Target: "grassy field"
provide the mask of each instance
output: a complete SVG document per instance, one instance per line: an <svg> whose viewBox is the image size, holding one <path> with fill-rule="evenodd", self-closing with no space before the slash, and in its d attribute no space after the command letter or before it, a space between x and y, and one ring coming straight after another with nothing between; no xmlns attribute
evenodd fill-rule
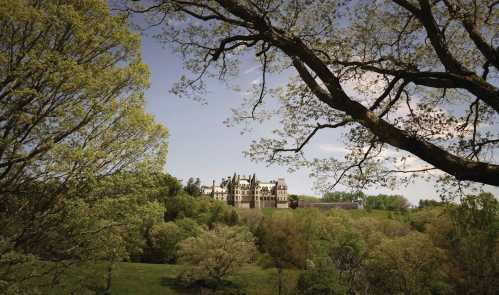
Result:
<svg viewBox="0 0 499 295"><path fill-rule="evenodd" d="M188 290L175 288L174 279L181 267L177 265L157 264L129 263L120 263L116 270L112 284L111 294L115 295L148 294L200 294L199 290ZM244 267L238 274L228 278L243 294L253 295L252 294L264 295L277 294L277 275L275 269L262 269L257 266L252 265ZM291 291L296 283L298 275L296 271L289 270L285 272L285 284ZM208 292L202 292L201 294L208 294Z"/></svg>

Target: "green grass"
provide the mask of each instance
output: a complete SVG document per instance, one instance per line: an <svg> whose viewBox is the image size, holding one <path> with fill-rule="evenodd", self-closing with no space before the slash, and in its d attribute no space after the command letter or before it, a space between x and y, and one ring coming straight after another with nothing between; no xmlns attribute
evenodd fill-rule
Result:
<svg viewBox="0 0 499 295"><path fill-rule="evenodd" d="M277 273L275 269L263 269L254 265L249 265L244 268L236 275L229 278L230 280L241 287L245 292L243 293L250 295L265 295L276 294L278 293L277 286ZM295 289L299 274L297 270L284 270L284 288L290 291L284 294L292 294L292 291Z"/></svg>
<svg viewBox="0 0 499 295"><path fill-rule="evenodd" d="M175 265L155 264L133 263L120 263L117 268L114 274L112 284L111 294L129 295L136 294L193 294L191 293L182 293L175 289L172 284L168 284L170 278L174 278L179 270L179 266Z"/></svg>
<svg viewBox="0 0 499 295"><path fill-rule="evenodd" d="M180 265L157 264L131 263L119 263L113 275L111 295L124 295L139 294L143 295L154 294L200 294L200 290L189 290L176 288L174 284L174 280L177 274L181 269ZM236 274L228 278L243 294L254 295L269 295L277 293L277 273L275 269L264 269L255 265L248 265ZM284 270L284 282L285 288L289 291L285 294L291 294L295 288L299 273L295 270ZM103 266L97 266L95 271L104 271ZM204 292L201 294L209 294L209 292Z"/></svg>

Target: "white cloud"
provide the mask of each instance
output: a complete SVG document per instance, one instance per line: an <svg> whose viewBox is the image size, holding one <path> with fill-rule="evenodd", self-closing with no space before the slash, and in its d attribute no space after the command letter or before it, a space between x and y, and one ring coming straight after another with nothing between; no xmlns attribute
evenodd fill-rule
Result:
<svg viewBox="0 0 499 295"><path fill-rule="evenodd" d="M342 146L334 144L319 144L319 146L318 146L321 151L328 153L347 153L348 151L347 149Z"/></svg>

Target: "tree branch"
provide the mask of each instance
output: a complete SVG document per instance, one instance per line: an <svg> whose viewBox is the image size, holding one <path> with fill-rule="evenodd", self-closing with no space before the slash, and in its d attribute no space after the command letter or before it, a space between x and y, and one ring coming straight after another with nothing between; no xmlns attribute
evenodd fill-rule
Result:
<svg viewBox="0 0 499 295"><path fill-rule="evenodd" d="M325 128L336 128L344 126L351 122L352 121L347 119L343 121L336 124L320 124L318 123L316 127L314 129L306 138L300 145L295 148L283 148L275 149L273 150L273 154L270 160L274 159L275 154L279 153L280 152L293 152L297 153L301 151L303 148L318 131Z"/></svg>

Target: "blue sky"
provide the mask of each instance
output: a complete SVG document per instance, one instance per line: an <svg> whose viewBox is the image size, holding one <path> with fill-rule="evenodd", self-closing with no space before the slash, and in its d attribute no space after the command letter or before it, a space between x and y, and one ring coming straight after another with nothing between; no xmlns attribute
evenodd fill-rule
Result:
<svg viewBox="0 0 499 295"><path fill-rule="evenodd" d="M198 177L206 184L210 184L214 178L218 183L221 178L237 172L244 175L255 173L260 180L269 180L284 176L288 185L290 193L314 195L318 194L313 188L313 179L308 178L309 171L303 170L289 174L286 167L278 166L268 166L264 163L253 163L241 153L247 149L251 141L269 132L269 125L256 125L252 133L241 135L241 127L226 127L222 122L231 116L231 109L240 106L244 94L230 90L227 86L216 80L208 81L208 93L206 97L207 105L185 98L180 98L168 92L181 75L188 73L183 69L180 57L174 54L167 48L163 48L159 41L144 35L142 49L144 61L149 65L151 73L151 88L146 92L147 102L147 110L155 115L156 119L168 127L170 134L166 171L176 177L185 181L190 177ZM342 156L340 132L320 134L309 143L305 153L315 156ZM419 181L394 191L380 188L368 191L368 193L396 193L404 195L414 204L421 198L438 198L432 183ZM243 64L237 81L243 88L259 78L259 72L254 64ZM493 190L498 195L499 189ZM284 77L279 78L284 81Z"/></svg>
<svg viewBox="0 0 499 295"><path fill-rule="evenodd" d="M185 98L180 98L169 93L170 89L184 71L179 57L171 53L169 49L164 48L155 40L149 37L143 37L143 59L149 65L151 73L151 88L146 92L147 102L147 110L155 115L157 120L163 123L168 127L170 134L166 171L180 179L185 180L190 177L200 177L203 183L210 183L214 178L218 183L221 178L237 172L244 174L256 173L259 179L268 180L279 177L286 178L291 192L296 193L312 194L312 181L308 177L308 171L302 171L292 174L286 172L287 168L278 166L267 167L264 163L253 163L241 154L255 137L264 130L260 129L251 134L242 136L241 129L236 127L232 128L226 127L223 123L231 114L231 109L236 108L241 104L242 94L228 89L225 85L218 81L210 81L208 84L207 105ZM241 84L248 83L258 78L258 71L247 71L243 69L239 80Z"/></svg>

